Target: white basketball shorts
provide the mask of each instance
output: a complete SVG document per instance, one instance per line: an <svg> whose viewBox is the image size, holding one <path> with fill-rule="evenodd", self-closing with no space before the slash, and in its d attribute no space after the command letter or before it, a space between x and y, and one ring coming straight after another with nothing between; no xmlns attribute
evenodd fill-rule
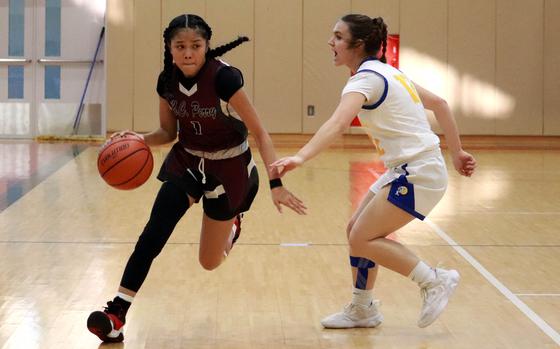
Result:
<svg viewBox="0 0 560 349"><path fill-rule="evenodd" d="M420 219L423 220L442 198L446 190L448 181L447 170L444 159L439 148L434 150L420 154L408 160L404 163L391 166L386 172L373 183L369 190L377 195L381 188L391 184L391 186L387 200L403 210Z"/></svg>

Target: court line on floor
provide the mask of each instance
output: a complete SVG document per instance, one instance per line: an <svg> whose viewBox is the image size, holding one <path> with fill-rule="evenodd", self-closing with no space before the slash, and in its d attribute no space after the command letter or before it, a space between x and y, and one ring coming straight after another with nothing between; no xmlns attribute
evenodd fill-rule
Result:
<svg viewBox="0 0 560 349"><path fill-rule="evenodd" d="M485 214L490 215L502 214L515 215L560 215L560 211L547 211L541 212L519 211L504 211L486 210L482 210L478 211L475 210L471 211L463 211L459 213L462 215L466 215L470 214L483 215ZM437 217L454 216L458 214L454 213L452 214L443 214Z"/></svg>
<svg viewBox="0 0 560 349"><path fill-rule="evenodd" d="M310 247L312 244L308 242L304 242L302 243L280 243L279 245L282 247Z"/></svg>
<svg viewBox="0 0 560 349"><path fill-rule="evenodd" d="M557 344L560 345L560 334L547 323L494 276L484 267L470 254L462 247L459 245L447 234L438 226L427 218L423 221L429 226L458 253L468 262L500 292L509 300L534 323Z"/></svg>
<svg viewBox="0 0 560 349"><path fill-rule="evenodd" d="M120 245L135 244L137 243L137 239L136 240L116 241L78 241L36 240L0 240L0 244L43 244L96 245ZM344 247L348 246L348 242L334 243L293 242L283 242L279 243L275 242L268 243L262 242L237 242L235 246L272 246L295 247L311 247L315 246L319 247L340 246ZM463 244L462 247L481 247L504 248L560 248L560 245L509 245L487 244ZM419 248L426 247L449 247L448 243L437 244L433 243L427 245L423 244L412 244L408 243L405 245ZM201 243L198 241L179 241L167 242L167 245L198 245Z"/></svg>

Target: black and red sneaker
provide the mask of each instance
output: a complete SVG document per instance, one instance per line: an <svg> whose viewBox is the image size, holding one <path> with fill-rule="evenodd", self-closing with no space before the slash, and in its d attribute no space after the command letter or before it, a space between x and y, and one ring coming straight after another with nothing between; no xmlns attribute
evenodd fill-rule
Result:
<svg viewBox="0 0 560 349"><path fill-rule="evenodd" d="M118 304L112 301L109 301L103 311L96 311L91 313L88 318L87 323L88 330L100 338L104 342L121 342L124 340L124 336L122 332L125 321L125 317L124 312L120 304Z"/></svg>
<svg viewBox="0 0 560 349"><path fill-rule="evenodd" d="M235 243L238 239L240 235L241 229L241 222L243 215L244 214L238 214L235 219L232 226L227 249L224 252L225 256L228 256Z"/></svg>

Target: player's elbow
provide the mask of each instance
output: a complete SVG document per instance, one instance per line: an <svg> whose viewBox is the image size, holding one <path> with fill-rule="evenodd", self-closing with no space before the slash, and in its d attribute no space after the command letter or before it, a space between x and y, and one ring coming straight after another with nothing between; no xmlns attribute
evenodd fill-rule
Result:
<svg viewBox="0 0 560 349"><path fill-rule="evenodd" d="M449 106L446 100L445 99L438 96L439 97L434 98L434 99L431 104L432 104L432 108L429 109L431 109L435 112L445 110L449 110Z"/></svg>
<svg viewBox="0 0 560 349"><path fill-rule="evenodd" d="M161 128L162 132L161 133L163 136L163 143L167 143L171 142L175 140L177 136L177 131L178 130L174 129Z"/></svg>
<svg viewBox="0 0 560 349"><path fill-rule="evenodd" d="M172 142L177 138L177 134L176 132L174 133L167 133L168 137L167 138L167 142Z"/></svg>
<svg viewBox="0 0 560 349"><path fill-rule="evenodd" d="M261 130L255 130L257 131L251 133L256 144L258 149L262 149L268 145L272 145L272 141L270 136L268 132L263 129L259 129Z"/></svg>
<svg viewBox="0 0 560 349"><path fill-rule="evenodd" d="M345 121L341 119L336 119L338 120L333 120L332 125L331 123L331 128L336 134L341 135L348 129L349 125Z"/></svg>

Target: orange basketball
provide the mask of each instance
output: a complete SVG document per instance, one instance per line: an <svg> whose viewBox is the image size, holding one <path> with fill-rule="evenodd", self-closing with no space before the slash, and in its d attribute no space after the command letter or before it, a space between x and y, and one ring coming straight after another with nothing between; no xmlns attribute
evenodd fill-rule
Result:
<svg viewBox="0 0 560 349"><path fill-rule="evenodd" d="M97 162L98 170L102 178L111 186L118 189L128 190L136 188L145 183L150 176L153 169L153 159L152 154L149 148L142 139L134 135L126 134L127 135L114 137L100 149Z"/></svg>

